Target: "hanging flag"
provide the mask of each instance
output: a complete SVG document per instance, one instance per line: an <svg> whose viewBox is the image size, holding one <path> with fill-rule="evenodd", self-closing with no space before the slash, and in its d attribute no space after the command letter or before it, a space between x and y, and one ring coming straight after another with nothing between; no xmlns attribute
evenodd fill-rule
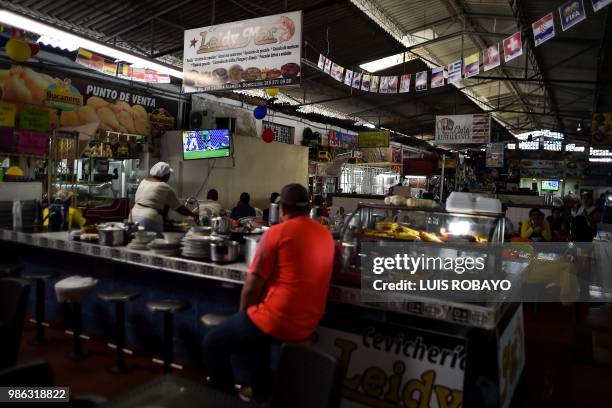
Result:
<svg viewBox="0 0 612 408"><path fill-rule="evenodd" d="M344 83L345 85L350 86L351 86L353 77L353 71L347 69L345 74Z"/></svg>
<svg viewBox="0 0 612 408"><path fill-rule="evenodd" d="M411 78L411 74L405 74L400 77L400 81L399 92L401 93L405 93L409 92L410 88Z"/></svg>
<svg viewBox="0 0 612 408"><path fill-rule="evenodd" d="M521 34L522 33L518 32L503 40L504 56L504 61L507 62L521 55L522 55L522 43Z"/></svg>
<svg viewBox="0 0 612 408"><path fill-rule="evenodd" d="M326 59L324 67L324 72L328 74L332 73L331 72L331 68L332 62L330 59Z"/></svg>
<svg viewBox="0 0 612 408"><path fill-rule="evenodd" d="M583 2L582 0L573 0L566 3L559 7L558 11L560 16L561 25L564 32L578 23L586 19L586 15Z"/></svg>
<svg viewBox="0 0 612 408"><path fill-rule="evenodd" d="M389 83L389 78L392 78L388 76L382 76L380 80L379 93L388 93Z"/></svg>
<svg viewBox="0 0 612 408"><path fill-rule="evenodd" d="M483 67L484 71L488 71L500 65L499 43L496 43L483 50Z"/></svg>
<svg viewBox="0 0 612 408"><path fill-rule="evenodd" d="M398 76L392 76L388 77L388 89L387 93L396 93L398 92L399 78Z"/></svg>
<svg viewBox="0 0 612 408"><path fill-rule="evenodd" d="M469 78L479 74L479 53L475 53L464 58L464 77Z"/></svg>
<svg viewBox="0 0 612 408"><path fill-rule="evenodd" d="M353 76L352 88L360 89L362 77L362 73L354 73Z"/></svg>
<svg viewBox="0 0 612 408"><path fill-rule="evenodd" d="M433 69L432 68L431 84L431 88L435 88L444 86L444 67L438 67Z"/></svg>
<svg viewBox="0 0 612 408"><path fill-rule="evenodd" d="M415 90L418 91L423 91L427 90L427 80L428 72L426 71L423 71L416 73L415 86Z"/></svg>
<svg viewBox="0 0 612 408"><path fill-rule="evenodd" d="M371 75L369 74L364 74L361 81L361 90L365 91L369 91L370 87L371 79Z"/></svg>
<svg viewBox="0 0 612 408"><path fill-rule="evenodd" d="M461 80L462 78L462 60L457 60L448 65L448 83L453 83Z"/></svg>
<svg viewBox="0 0 612 408"><path fill-rule="evenodd" d="M330 75L335 79L340 82L343 82L344 78L344 67L342 67L335 63L332 63L332 66L330 71Z"/></svg>
<svg viewBox="0 0 612 408"><path fill-rule="evenodd" d="M595 12L596 12L600 10L606 6L612 3L612 0L592 0L592 5Z"/></svg>
<svg viewBox="0 0 612 408"><path fill-rule="evenodd" d="M554 37L555 35L553 16L553 14L549 13L543 17L532 24L532 28L534 37L535 46L539 46L541 44Z"/></svg>
<svg viewBox="0 0 612 408"><path fill-rule="evenodd" d="M119 63L118 73L118 77L124 79L131 80L132 78L132 69L130 65L129 64L121 63L120 65Z"/></svg>
<svg viewBox="0 0 612 408"><path fill-rule="evenodd" d="M320 54L318 62L318 67L320 70L324 70L325 65L326 61L326 57L322 54Z"/></svg>
<svg viewBox="0 0 612 408"><path fill-rule="evenodd" d="M375 76L373 75L371 80L370 87L370 92L378 92L379 84L380 80L380 76Z"/></svg>

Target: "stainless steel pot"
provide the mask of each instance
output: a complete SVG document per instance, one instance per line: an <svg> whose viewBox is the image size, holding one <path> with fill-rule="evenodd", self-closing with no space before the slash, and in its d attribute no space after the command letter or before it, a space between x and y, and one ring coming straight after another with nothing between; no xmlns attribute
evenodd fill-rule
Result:
<svg viewBox="0 0 612 408"><path fill-rule="evenodd" d="M227 241L214 242L210 244L211 252L211 258L213 262L224 263L229 263L234 262L237 260L239 252L239 246L238 242L234 241L229 241L225 240Z"/></svg>
<svg viewBox="0 0 612 408"><path fill-rule="evenodd" d="M109 246L119 246L125 244L125 231L123 228L115 227L107 227L98 230L99 240L100 245Z"/></svg>
<svg viewBox="0 0 612 408"><path fill-rule="evenodd" d="M262 235L255 235L251 236L247 236L245 239L245 261L248 267L250 266L255 256L259 242L261 239Z"/></svg>
<svg viewBox="0 0 612 408"><path fill-rule="evenodd" d="M214 232L221 235L225 235L229 233L231 228L231 222L230 218L226 217L216 217L211 220L211 224Z"/></svg>

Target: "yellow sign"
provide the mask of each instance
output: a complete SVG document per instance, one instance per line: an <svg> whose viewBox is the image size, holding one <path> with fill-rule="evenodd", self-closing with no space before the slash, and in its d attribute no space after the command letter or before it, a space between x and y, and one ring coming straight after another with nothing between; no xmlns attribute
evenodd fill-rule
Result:
<svg viewBox="0 0 612 408"><path fill-rule="evenodd" d="M370 148L389 147L390 143L390 132L385 130L386 131L373 131L359 132L358 139L358 148Z"/></svg>
<svg viewBox="0 0 612 408"><path fill-rule="evenodd" d="M48 86L46 94L47 95L47 106L66 111L74 110L83 105L83 99L80 93L71 83L68 78L63 81L56 79Z"/></svg>
<svg viewBox="0 0 612 408"><path fill-rule="evenodd" d="M14 104L1 101L0 100L0 127L15 127L16 105Z"/></svg>
<svg viewBox="0 0 612 408"><path fill-rule="evenodd" d="M450 158L445 160L445 166L444 166L446 169L451 168L456 168L457 166L457 159L455 158ZM441 168L442 168L442 160L438 160L438 167Z"/></svg>

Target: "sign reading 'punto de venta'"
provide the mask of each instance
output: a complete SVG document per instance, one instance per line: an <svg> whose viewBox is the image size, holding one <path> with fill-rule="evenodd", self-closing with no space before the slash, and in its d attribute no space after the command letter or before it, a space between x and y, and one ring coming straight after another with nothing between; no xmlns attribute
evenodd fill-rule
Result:
<svg viewBox="0 0 612 408"><path fill-rule="evenodd" d="M219 25L187 30L184 34L184 52L183 67L185 92L198 92L225 89L240 89L300 84L302 12L298 11Z"/></svg>
<svg viewBox="0 0 612 408"><path fill-rule="evenodd" d="M436 116L435 137L435 143L439 145L482 143L489 143L491 130L491 119L489 114L469 114L467 115L450 115Z"/></svg>

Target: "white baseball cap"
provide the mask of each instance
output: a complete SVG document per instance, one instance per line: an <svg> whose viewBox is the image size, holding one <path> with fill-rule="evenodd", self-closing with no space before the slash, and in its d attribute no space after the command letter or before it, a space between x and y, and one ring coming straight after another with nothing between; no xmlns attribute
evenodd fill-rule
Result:
<svg viewBox="0 0 612 408"><path fill-rule="evenodd" d="M164 162L159 162L157 163L151 167L150 172L149 171L150 176L155 177L161 178L166 176L173 172L173 170L168 163Z"/></svg>

